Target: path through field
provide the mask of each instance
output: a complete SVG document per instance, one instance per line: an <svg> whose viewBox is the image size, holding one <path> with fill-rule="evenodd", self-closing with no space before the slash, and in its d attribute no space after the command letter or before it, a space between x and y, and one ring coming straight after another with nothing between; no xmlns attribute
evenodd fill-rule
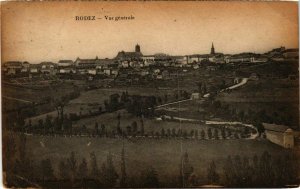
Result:
<svg viewBox="0 0 300 189"><path fill-rule="evenodd" d="M4 96L2 96L2 97L7 99L19 101L27 103L32 103L32 102L27 100L16 98Z"/></svg>
<svg viewBox="0 0 300 189"><path fill-rule="evenodd" d="M184 121L193 122L202 122L206 124L207 125L241 125L247 127L248 127L255 130L257 132L253 134L251 132L251 136L248 138L246 139L256 139L258 136L258 131L256 127L255 127L251 124L246 124L241 122L235 121L213 121L205 120L201 120L186 118L177 117L173 117L174 120ZM168 116L165 116L165 117L170 119L172 117ZM162 119L158 119L156 120L160 120Z"/></svg>
<svg viewBox="0 0 300 189"><path fill-rule="evenodd" d="M189 101L193 99L184 99L186 100L182 100L178 101L165 104L163 104L155 107L158 108L170 105L179 103Z"/></svg>
<svg viewBox="0 0 300 189"><path fill-rule="evenodd" d="M241 82L232 86L228 87L224 89L220 90L220 92L222 92L226 90L230 89L230 90L238 88L244 85L248 82L248 78L243 78ZM208 93L203 96L204 98L208 98L210 95L210 93Z"/></svg>

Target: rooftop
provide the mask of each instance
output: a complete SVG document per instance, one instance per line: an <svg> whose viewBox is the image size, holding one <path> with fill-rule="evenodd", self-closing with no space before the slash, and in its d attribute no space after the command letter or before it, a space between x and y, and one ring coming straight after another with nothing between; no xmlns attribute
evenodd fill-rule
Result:
<svg viewBox="0 0 300 189"><path fill-rule="evenodd" d="M287 126L283 125L272 124L268 123L263 123L263 125L265 129L266 130L278 132L284 132L288 130L289 129L291 129Z"/></svg>

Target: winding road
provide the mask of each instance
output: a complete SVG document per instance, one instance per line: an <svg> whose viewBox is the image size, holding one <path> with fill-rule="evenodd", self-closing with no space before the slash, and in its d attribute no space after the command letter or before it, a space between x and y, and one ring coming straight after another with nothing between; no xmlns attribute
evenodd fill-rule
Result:
<svg viewBox="0 0 300 189"><path fill-rule="evenodd" d="M258 136L258 131L256 127L255 127L251 124L246 124L241 122L235 121L215 121L205 120L201 120L186 118L177 117L173 117L174 120L177 120L191 122L202 122L206 124L207 125L233 125L231 126L237 125L241 125L245 127L248 127L255 130L256 132L255 134L251 133L251 136L248 138L246 139L256 139ZM171 116L166 116L165 114L165 117L171 119ZM158 120L163 120L161 119L155 119Z"/></svg>
<svg viewBox="0 0 300 189"><path fill-rule="evenodd" d="M175 119L183 121L198 122L203 122L208 125L223 125L221 124L228 125L242 125L246 127L252 128L252 129L256 130L256 133L251 135L248 139L254 139L258 137L258 133L257 129L253 125L235 121L234 122L226 121L209 121L192 119L186 118L175 117L172 119ZM248 82L248 78L243 78L240 82L234 85L221 90L219 91L222 92L223 92L227 90L230 90L238 88L244 85ZM193 99L185 99L187 100L183 100L174 102L161 105L156 107L157 108L158 108L170 105L192 100ZM208 93L202 96L207 99L210 95L210 93ZM166 117L168 117L167 115Z"/></svg>
<svg viewBox="0 0 300 189"><path fill-rule="evenodd" d="M248 78L243 78L241 82L232 86L228 87L224 89L220 90L220 92L223 92L227 90L230 90L238 88L244 85L248 82ZM203 96L204 98L208 98L210 95L210 93L208 93Z"/></svg>

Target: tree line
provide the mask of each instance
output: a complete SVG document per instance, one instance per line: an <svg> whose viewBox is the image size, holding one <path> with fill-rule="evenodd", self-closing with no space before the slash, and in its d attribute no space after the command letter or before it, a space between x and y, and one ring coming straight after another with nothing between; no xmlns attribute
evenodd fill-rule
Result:
<svg viewBox="0 0 300 189"><path fill-rule="evenodd" d="M76 152L72 151L68 157L61 157L54 168L52 159L47 158L43 158L38 162L33 162L27 151L27 141L25 136L21 134L19 142L9 137L5 138L4 159L3 163L6 176L7 186L22 187L38 186L43 187L79 187L83 188L116 187L196 187L203 185L219 185L229 187L284 187L288 185L297 184L298 168L298 160L297 155L293 152L272 156L266 151L259 156L255 154L252 158L238 155L226 157L222 166L219 160L210 159L205 168L203 166L204 174L199 175L193 164L195 160L191 161L187 152L183 153L179 161L178 173L169 175L168 179L162 179L155 168L155 164L150 164L141 168L139 174L135 175L128 174L128 159L123 145L120 154L107 153L106 159L99 167L97 158L95 153L91 152L88 159L85 157L79 158ZM120 159L120 164L118 165L113 162Z"/></svg>
<svg viewBox="0 0 300 189"><path fill-rule="evenodd" d="M162 128L157 131L145 131L144 119L140 117L139 121L134 121L129 125L121 127L121 117L120 112L117 116L117 125L113 129L109 129L105 124L95 123L93 128L87 128L87 126L83 124L81 127L73 127L72 120L67 115L64 119L64 124L61 126L64 128L58 128L57 119L54 119L50 116L46 116L45 120L44 122L41 118L36 124L32 124L30 120L24 127L22 131L29 133L52 136L56 135L77 136L98 137L121 138L135 137L156 138L166 138L170 139L174 138L193 139L216 139L214 140L231 138L235 139L246 138L251 135L251 130L247 126L242 130L235 130L221 126L213 128L201 129L167 128L168 129Z"/></svg>

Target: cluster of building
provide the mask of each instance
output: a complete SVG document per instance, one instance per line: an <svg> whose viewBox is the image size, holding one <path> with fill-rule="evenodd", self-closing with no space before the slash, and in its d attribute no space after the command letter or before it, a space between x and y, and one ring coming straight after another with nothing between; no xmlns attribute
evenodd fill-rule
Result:
<svg viewBox="0 0 300 189"><path fill-rule="evenodd" d="M71 60L60 60L56 63L50 62L42 62L39 64L31 64L27 62L11 61L4 63L2 69L2 73L5 75L15 75L19 74L22 75L30 74L28 75L37 74L48 74L52 75L61 74L97 75L102 75L116 77L119 73L120 68L134 68L142 70L143 74L148 73L143 69L151 66L174 67L191 67L197 70L202 63L214 63L218 64L229 63L257 63L266 62L270 60L278 61L291 60L297 60L299 54L298 49L286 49L283 47L278 48L264 54L244 53L232 55L215 52L215 49L213 43L212 45L210 54L198 54L182 56L172 56L164 54L144 55L142 54L140 46L137 44L135 47L135 51L131 52L120 51L114 59L101 59L97 57L92 59L81 59L78 57L75 61ZM161 73L157 73L158 78L163 77ZM152 70L155 72L160 72L156 70Z"/></svg>

